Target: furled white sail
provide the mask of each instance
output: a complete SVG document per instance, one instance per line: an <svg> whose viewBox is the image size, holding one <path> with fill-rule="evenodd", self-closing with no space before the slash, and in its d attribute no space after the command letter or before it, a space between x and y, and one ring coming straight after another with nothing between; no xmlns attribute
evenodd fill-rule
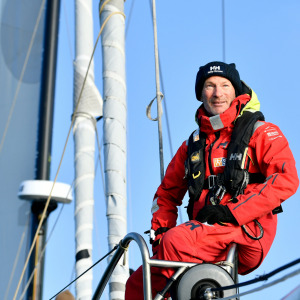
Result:
<svg viewBox="0 0 300 300"><path fill-rule="evenodd" d="M102 99L99 92L94 83L94 66L92 61L90 66L88 75L85 80L86 74L92 54L94 45L93 34L92 0L76 0L76 9L75 13L76 19L76 41L75 46L76 55L74 65L74 118L75 118L73 130L75 147L75 201L76 251L76 276L81 274L92 265L92 239L93 219L94 197L94 173L95 164L94 160L95 152L95 135L96 117L102 116ZM90 271L76 281L76 299L84 300L88 300L92 298L92 271Z"/></svg>
<svg viewBox="0 0 300 300"><path fill-rule="evenodd" d="M1 299L13 299L29 248L30 236L30 226L31 202L19 200L17 195L21 181L35 179L35 170L38 124L42 54L43 45L45 1L41 0L2 0L0 7L0 88L1 92L0 103L0 193L1 197L0 206L0 287ZM25 276L20 290L20 295L26 283L27 276Z"/></svg>
<svg viewBox="0 0 300 300"><path fill-rule="evenodd" d="M126 173L126 118L127 116L125 66L125 27L124 6L124 0L112 0L110 1L100 1L100 20L102 25L108 20L103 30L102 36L103 74L103 82L104 86L103 99L104 152L105 166L106 193L107 209L108 233L108 243L111 250L127 234L127 220ZM124 299L125 284L128 277L128 264L123 265L122 262L115 269L110 280L110 299Z"/></svg>

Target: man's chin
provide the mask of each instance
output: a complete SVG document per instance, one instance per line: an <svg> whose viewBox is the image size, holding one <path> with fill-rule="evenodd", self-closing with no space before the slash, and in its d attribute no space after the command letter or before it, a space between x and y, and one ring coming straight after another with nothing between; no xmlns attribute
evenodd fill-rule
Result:
<svg viewBox="0 0 300 300"><path fill-rule="evenodd" d="M211 109L211 114L214 115L219 115L223 113L226 109L222 108L219 108L215 109Z"/></svg>

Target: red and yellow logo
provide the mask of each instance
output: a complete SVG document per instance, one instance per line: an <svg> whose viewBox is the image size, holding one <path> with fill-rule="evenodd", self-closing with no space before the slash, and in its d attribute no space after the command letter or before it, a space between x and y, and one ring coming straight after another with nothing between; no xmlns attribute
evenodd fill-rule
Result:
<svg viewBox="0 0 300 300"><path fill-rule="evenodd" d="M226 158L222 157L220 158L214 158L213 161L214 167L221 167L226 165Z"/></svg>

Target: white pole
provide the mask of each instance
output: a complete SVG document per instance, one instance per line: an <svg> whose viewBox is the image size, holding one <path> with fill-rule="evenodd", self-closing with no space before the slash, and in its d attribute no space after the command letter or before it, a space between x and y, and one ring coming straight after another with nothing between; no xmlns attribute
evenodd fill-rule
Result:
<svg viewBox="0 0 300 300"><path fill-rule="evenodd" d="M103 87L104 85L103 100L104 150L105 168L106 192L108 230L108 242L110 250L122 240L127 232L127 213L126 180L126 119L127 115L126 94L125 63L125 31L124 0L118 0L104 1L100 1L100 20L102 25L109 16L109 19L104 28L102 34L103 74ZM115 269L110 280L110 299L124 299L125 284L129 275L127 262L124 267L121 261Z"/></svg>
<svg viewBox="0 0 300 300"><path fill-rule="evenodd" d="M75 147L75 157L74 161L75 167L75 222L76 230L75 234L76 246L76 276L80 275L93 264L92 259L92 238L94 199L95 134L95 128L96 124L95 117L102 115L102 100L99 92L94 83L94 65L91 63L87 79L84 81L93 50L94 43L93 36L92 0L76 0L75 5L76 38L75 43L74 82L74 126L73 130ZM92 271L90 271L76 281L76 299L83 300L90 300L92 297ZM80 99L79 98L83 83L84 87Z"/></svg>

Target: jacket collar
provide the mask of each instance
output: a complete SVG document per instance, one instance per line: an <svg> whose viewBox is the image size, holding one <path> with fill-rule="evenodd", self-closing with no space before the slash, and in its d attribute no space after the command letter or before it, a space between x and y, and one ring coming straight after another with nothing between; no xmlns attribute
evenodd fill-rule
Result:
<svg viewBox="0 0 300 300"><path fill-rule="evenodd" d="M251 99L250 95L244 94L234 99L230 107L222 114L213 116L209 116L204 108L203 104L199 107L196 113L196 120L202 132L206 133L210 133L218 131L222 129L231 125L241 113L247 104Z"/></svg>

